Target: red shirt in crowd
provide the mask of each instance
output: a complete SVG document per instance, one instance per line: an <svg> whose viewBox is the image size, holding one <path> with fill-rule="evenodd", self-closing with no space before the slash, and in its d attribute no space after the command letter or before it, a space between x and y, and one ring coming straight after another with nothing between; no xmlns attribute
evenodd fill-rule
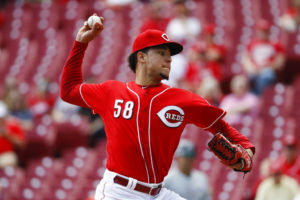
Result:
<svg viewBox="0 0 300 200"><path fill-rule="evenodd" d="M277 43L269 41L260 40L256 39L256 40L251 41L249 45L247 46L247 50L253 63L254 63L256 67L260 69L264 67L268 67L270 63L274 61L275 58L278 53L284 53L284 49L282 45L279 43Z"/></svg>
<svg viewBox="0 0 300 200"><path fill-rule="evenodd" d="M23 130L19 121L15 118L9 118L5 120L4 126L4 130L5 130L7 134L11 134L16 136L22 140L25 140L25 134ZM5 138L0 134L0 154L2 153L14 151L14 147L12 143L7 139Z"/></svg>

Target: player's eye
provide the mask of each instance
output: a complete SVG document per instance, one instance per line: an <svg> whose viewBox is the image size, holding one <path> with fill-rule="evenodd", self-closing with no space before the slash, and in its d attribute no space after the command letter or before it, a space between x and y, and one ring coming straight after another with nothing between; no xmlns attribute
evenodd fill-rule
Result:
<svg viewBox="0 0 300 200"><path fill-rule="evenodd" d="M161 51L159 51L159 53L161 56L165 56L165 52Z"/></svg>

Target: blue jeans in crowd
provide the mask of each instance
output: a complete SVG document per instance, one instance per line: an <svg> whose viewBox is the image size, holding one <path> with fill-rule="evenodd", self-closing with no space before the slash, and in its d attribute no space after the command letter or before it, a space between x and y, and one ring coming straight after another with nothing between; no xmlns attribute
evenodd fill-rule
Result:
<svg viewBox="0 0 300 200"><path fill-rule="evenodd" d="M268 68L263 69L256 75L251 77L251 81L253 85L252 92L257 95L261 95L265 88L275 82L276 78L276 74L273 68L268 67Z"/></svg>

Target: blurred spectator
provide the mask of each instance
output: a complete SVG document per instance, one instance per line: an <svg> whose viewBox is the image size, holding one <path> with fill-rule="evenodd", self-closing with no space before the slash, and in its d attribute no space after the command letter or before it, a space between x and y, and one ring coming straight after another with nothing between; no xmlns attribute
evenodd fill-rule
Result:
<svg viewBox="0 0 300 200"><path fill-rule="evenodd" d="M47 114L51 114L55 101L56 98L50 93L49 88L49 83L45 80L40 80L35 89L33 93L33 94L30 95L28 102L30 110L33 115L34 119L39 119L45 115Z"/></svg>
<svg viewBox="0 0 300 200"><path fill-rule="evenodd" d="M218 106L219 106L223 95L221 90L219 82L217 80L210 76L204 77L198 89L197 90L197 94L198 94L208 101L211 105Z"/></svg>
<svg viewBox="0 0 300 200"><path fill-rule="evenodd" d="M140 29L141 33L142 32L148 29L155 29L163 31L165 31L170 19L169 18L164 15L166 15L165 8L167 3L166 2L162 2L158 0L153 0L149 6L150 8L150 14L149 14L147 19L144 22Z"/></svg>
<svg viewBox="0 0 300 200"><path fill-rule="evenodd" d="M203 43L197 42L199 43L194 44L190 50L189 50L187 55L188 59L188 63L186 72L184 78L183 76L181 81L180 79L180 83L184 89L186 89L192 92L196 92L203 78L211 75L211 73L205 69L207 61L205 53L205 48Z"/></svg>
<svg viewBox="0 0 300 200"><path fill-rule="evenodd" d="M33 118L31 113L30 112L24 95L23 95L17 90L13 90L9 92L6 97L6 103L10 111L10 114L15 117L19 119L21 123L24 130L28 131L32 129L33 127Z"/></svg>
<svg viewBox="0 0 300 200"><path fill-rule="evenodd" d="M249 82L246 76L242 75L236 75L231 81L230 87L232 93L231 93L224 97L222 101L221 102L220 107L225 110L226 110L227 114L226 114L225 118L228 123L232 125L238 125L242 123L244 118L248 116L249 116L254 120L256 117L258 113L259 109L259 100L256 95L250 93L249 88Z"/></svg>
<svg viewBox="0 0 300 200"><path fill-rule="evenodd" d="M172 0L174 7L175 11L174 18L170 20L167 26L166 31L167 35L174 40L176 40L182 43L193 43L200 33L201 31L201 25L198 19L190 16L190 12L188 7L186 5L187 0ZM170 75L170 79L167 81L164 80L163 83L170 85L173 87L181 87L180 83L183 79L185 75L188 62L186 58L183 54L179 54L172 57L172 62Z"/></svg>
<svg viewBox="0 0 300 200"><path fill-rule="evenodd" d="M167 176L164 181L165 183L165 187L177 193L188 200L210 200L211 198L210 190L208 181L206 175L198 170L193 170L193 166L196 155L196 150L195 146L191 141L182 139L176 151L177 166L176 168L172 168Z"/></svg>
<svg viewBox="0 0 300 200"><path fill-rule="evenodd" d="M190 16L190 12L188 7L186 5L187 0L174 0L174 3L175 15L173 19L171 19L167 27L166 32L171 39L172 37L172 39L183 43L189 41L193 41L198 37L201 32L201 25L200 21L196 18Z"/></svg>
<svg viewBox="0 0 300 200"><path fill-rule="evenodd" d="M213 41L214 29L214 25L210 25L205 27L204 33L206 40L204 41L199 41L192 45L192 47L188 53L188 58L189 62L187 68L183 82L184 88L193 92L196 91L203 78L209 76L221 83L222 79L223 79L222 66L225 54L225 49L223 46L215 44Z"/></svg>
<svg viewBox="0 0 300 200"><path fill-rule="evenodd" d="M3 100L7 107L10 112L11 115L19 119L24 130L27 131L31 130L33 127L33 118L31 113L29 110L26 100L25 96L21 94L20 90L18 89L18 85L17 81L13 78L12 77L8 77L5 81L4 90Z"/></svg>
<svg viewBox="0 0 300 200"><path fill-rule="evenodd" d="M254 200L257 192L257 190L261 182L268 177L269 177L270 173L269 167L270 169L270 164L273 160L269 159L271 158L266 158L262 160L259 167L259 174L257 178L252 186L249 190L249 193L245 192L243 196L243 200Z"/></svg>
<svg viewBox="0 0 300 200"><path fill-rule="evenodd" d="M300 23L300 0L291 0L292 4L292 6L280 17L278 21L278 25L283 29L289 32L294 32L296 31L298 26Z"/></svg>
<svg viewBox="0 0 300 200"><path fill-rule="evenodd" d="M178 54L174 56L172 56L172 58L171 69L169 77L169 80L163 80L162 83L169 85L173 87L181 87L181 81L184 77L186 72L187 64L188 61L187 60L186 56L182 54Z"/></svg>
<svg viewBox="0 0 300 200"><path fill-rule="evenodd" d="M263 92L264 88L273 83L276 79L276 73L284 67L285 59L285 54L282 44L274 42L269 39L270 33L270 24L265 20L259 20L257 27L257 38L251 41L247 48L245 53L242 58L242 64L247 74L250 78L252 83L253 91L255 94L259 95Z"/></svg>
<svg viewBox="0 0 300 200"><path fill-rule="evenodd" d="M300 157L298 147L298 142L296 136L291 134L289 134L285 136L284 139L283 144L284 142L284 147L281 155L277 158L276 162L280 163L282 167L281 171L285 174L295 178L297 179L300 184Z"/></svg>
<svg viewBox="0 0 300 200"><path fill-rule="evenodd" d="M282 173L291 177L295 178L295 180L298 180L298 185L300 182L300 158L298 150L298 143L297 138L293 135L288 134L284 137L283 141L284 147L282 153L279 157L274 160L272 160L268 158L266 158L261 162L260 167L260 174L257 180L253 186L252 188L250 197L247 198L247 200L252 200L254 199L261 182L265 180L270 174L271 173L270 168L273 163L276 163L278 168L280 168L281 173Z"/></svg>
<svg viewBox="0 0 300 200"><path fill-rule="evenodd" d="M8 95L9 92L10 94L10 91L18 90L19 85L18 84L17 80L13 77L8 76L4 78L6 79L5 80L3 88L3 95L4 101L5 99Z"/></svg>
<svg viewBox="0 0 300 200"><path fill-rule="evenodd" d="M106 137L104 125L104 123L101 117L97 114L96 115L92 113L90 109L81 107L79 113L82 115L88 118L89 120L89 133L90 137L89 142L89 146L92 147L92 148L97 146L99 140L100 140Z"/></svg>
<svg viewBox="0 0 300 200"><path fill-rule="evenodd" d="M216 27L215 24L207 24L204 29L203 33L204 35L205 49L205 53L207 61L206 68L210 70L212 76L220 82L222 81L223 77L223 66L225 59L226 50L224 46L216 43L215 40L215 31Z"/></svg>
<svg viewBox="0 0 300 200"><path fill-rule="evenodd" d="M15 151L18 149L23 148L25 144L25 134L21 127L20 123L19 122L16 118L10 117L9 114L8 110L6 106L3 102L0 102L0 168L3 168L7 166L15 166L18 164L18 160L17 155Z"/></svg>
<svg viewBox="0 0 300 200"><path fill-rule="evenodd" d="M57 100L53 108L52 112L52 116L53 118L56 123L64 123L70 120L71 116L74 115L78 115L79 109L79 107L72 104L70 104L64 101L60 98L57 98Z"/></svg>
<svg viewBox="0 0 300 200"><path fill-rule="evenodd" d="M124 6L129 4L132 3L136 2L138 0L105 0L105 3L109 6Z"/></svg>
<svg viewBox="0 0 300 200"><path fill-rule="evenodd" d="M276 162L272 162L271 164L270 162L270 171L271 175L262 181L258 187L256 195L255 200L293 200L293 199L299 191L299 186L297 182L294 178L284 175L281 170L281 166L280 163Z"/></svg>

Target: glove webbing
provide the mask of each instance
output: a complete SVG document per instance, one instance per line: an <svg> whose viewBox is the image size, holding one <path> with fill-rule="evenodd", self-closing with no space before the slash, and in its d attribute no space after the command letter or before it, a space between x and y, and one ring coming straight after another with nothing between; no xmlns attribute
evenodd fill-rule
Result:
<svg viewBox="0 0 300 200"><path fill-rule="evenodd" d="M218 142L215 142L214 147L217 145L221 146L221 147L223 151L219 151L221 150L219 149L214 148L213 150L217 152L223 159L227 160L231 160L235 157L236 149L231 147L227 142L223 140L219 140L218 143L219 144L215 144ZM231 157L228 157L229 154L231 154ZM222 153L224 152L227 152L227 154Z"/></svg>

